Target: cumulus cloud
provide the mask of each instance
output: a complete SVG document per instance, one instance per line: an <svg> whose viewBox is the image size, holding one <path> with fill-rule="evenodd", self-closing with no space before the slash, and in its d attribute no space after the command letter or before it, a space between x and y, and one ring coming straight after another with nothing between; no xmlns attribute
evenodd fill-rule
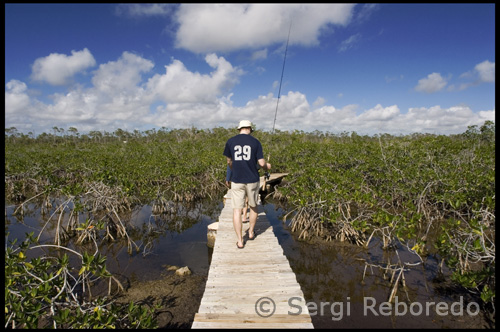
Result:
<svg viewBox="0 0 500 332"><path fill-rule="evenodd" d="M165 73L148 77L155 63L134 54L125 51L117 60L101 64L92 74L92 85L88 87L79 86L64 94L58 93L52 95L52 103L41 102L30 94L27 84L18 80L12 80L5 84L5 117L6 127L14 126L21 131L32 130L32 126L37 126L36 133L48 132L55 126L66 128L75 127L81 132L93 130L106 130L112 132L119 128L127 130L144 130L153 127L181 128L194 126L198 128L233 127L244 117L255 123L259 129L272 130L277 98L274 94L261 95L242 106L234 106L231 100L233 94L231 90L242 74L241 70L216 54L208 54L204 59L212 71L204 74L190 70L179 60L174 59L165 68ZM298 130L311 131L317 130L338 133L345 131L371 135L379 133L404 134L415 132L425 132L447 134L464 132L469 125L481 125L487 120L495 121L495 109L473 112L468 106L456 106L448 108L437 106L428 108L416 107L402 112L397 105L386 106L378 104L368 110L352 104L341 107L326 104L326 99L319 97L310 103L306 95L298 91L289 91L281 96L277 116L276 129L288 131Z"/></svg>
<svg viewBox="0 0 500 332"><path fill-rule="evenodd" d="M215 102L218 97L238 83L239 77L243 72L239 69L234 67L222 57L218 57L215 53L210 53L205 58L206 63L215 70L209 74L201 74L197 72L192 72L187 69L181 61L174 59L170 65L166 66L166 74L157 74L150 79L147 84L148 90L153 94L153 98L161 100L168 103L200 103Z"/></svg>
<svg viewBox="0 0 500 332"><path fill-rule="evenodd" d="M148 72L154 67L154 64L150 61L129 52L124 52L117 61L111 61L105 64L100 65L92 79L92 82L97 89L105 93L128 92L137 88L137 84L141 83L142 78L141 74Z"/></svg>
<svg viewBox="0 0 500 332"><path fill-rule="evenodd" d="M261 48L272 44L286 41L290 24L292 21L292 32L289 43L307 46L317 45L322 31L328 24L345 25L351 20L354 4L216 4L182 4L176 14L176 19L179 25L176 37L176 46L196 53L223 52L244 48Z"/></svg>
<svg viewBox="0 0 500 332"><path fill-rule="evenodd" d="M481 84L479 83L495 83L495 63L487 60L476 65L473 70L464 73L459 77L462 78L472 80L471 82L462 84L465 87Z"/></svg>
<svg viewBox="0 0 500 332"><path fill-rule="evenodd" d="M386 121L390 120L394 118L400 114L399 108L395 105L384 108L382 105L378 104L375 107L365 112L358 117L362 121Z"/></svg>
<svg viewBox="0 0 500 332"><path fill-rule="evenodd" d="M456 106L444 109L439 106L434 106L429 108L410 108L407 114L404 115L401 120L407 123L411 123L413 128L413 132L421 132L442 133L446 134L451 133L457 133L464 132L467 127L471 125L481 125L487 120L494 121L495 110L474 113L468 106Z"/></svg>
<svg viewBox="0 0 500 332"><path fill-rule="evenodd" d="M452 84L449 88L449 91L462 91L468 88L484 83L495 83L495 63L486 60L474 66L474 69L464 73L459 77L468 81L457 86Z"/></svg>
<svg viewBox="0 0 500 332"><path fill-rule="evenodd" d="M438 73L433 73L431 74L430 74L425 78L419 80L417 85L415 88L416 91L421 92L429 93L433 93L437 92L441 90L447 85L447 81Z"/></svg>
<svg viewBox="0 0 500 332"><path fill-rule="evenodd" d="M198 121L203 118L209 127L222 118L229 116L231 89L238 81L243 72L241 69L233 67L227 60L214 54L208 54L204 59L212 71L206 74L190 71L181 61L173 59L171 64L165 66L166 70L164 74L156 74L148 78L144 76L154 68L154 63L130 52L124 52L119 59L102 64L92 74L92 86L87 88L80 86L65 94L57 93L52 96L52 103L46 104L31 99L27 94L27 85L19 81L12 81L6 84L6 112L15 113L22 109L24 116L41 126L47 125L50 129L53 125L75 126L80 130L100 128L118 128L127 129L149 125L169 127L199 125ZM14 114L5 117L7 122L12 121ZM37 102L37 107L27 108L30 104ZM219 108L224 111L221 116Z"/></svg>
<svg viewBox="0 0 500 332"><path fill-rule="evenodd" d="M491 62L487 60L483 62L482 62L475 66L475 69L479 76L481 82L494 83L495 83L495 63L491 63Z"/></svg>
<svg viewBox="0 0 500 332"><path fill-rule="evenodd" d="M96 62L93 56L87 48L86 48L81 51L72 51L70 56L63 54L53 53L46 57L36 59L32 67L32 79L36 81L43 81L53 85L66 85L74 75L96 65Z"/></svg>
<svg viewBox="0 0 500 332"><path fill-rule="evenodd" d="M5 109L6 115L15 114L22 114L24 110L28 108L30 104L30 98L27 93L27 86L25 83L18 80L11 80L6 84L5 99Z"/></svg>

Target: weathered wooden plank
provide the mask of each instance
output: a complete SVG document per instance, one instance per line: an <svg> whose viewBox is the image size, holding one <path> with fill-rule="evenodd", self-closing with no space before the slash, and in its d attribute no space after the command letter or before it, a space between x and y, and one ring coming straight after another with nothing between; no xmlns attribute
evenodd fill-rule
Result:
<svg viewBox="0 0 500 332"><path fill-rule="evenodd" d="M200 322L194 321L192 328L195 329L311 329L311 323L288 323L284 322L280 323L260 323L262 324L254 323L249 323L241 322L237 323L219 322Z"/></svg>
<svg viewBox="0 0 500 332"><path fill-rule="evenodd" d="M223 269L230 269L236 273L239 271L265 271L269 269L277 270L278 272L281 271L285 273L287 269L286 263L281 261L275 260L271 261L267 264L261 261L253 260L247 260L243 261L239 260L229 259L225 263L223 259L217 259L210 264L214 264L214 270ZM234 271L235 269L238 271Z"/></svg>
<svg viewBox="0 0 500 332"><path fill-rule="evenodd" d="M238 280L234 280L234 278L230 278L226 277L227 278L220 278L217 280L207 280L207 286L218 285L224 285L238 287L236 286L246 285L250 286L255 285L255 287L263 287L270 288L279 286L284 285L295 284L297 283L296 279L291 277L289 278L283 278L276 281L270 277L265 278L263 277L258 280L254 280L258 278L251 279L246 277L244 278L239 278Z"/></svg>
<svg viewBox="0 0 500 332"><path fill-rule="evenodd" d="M199 313L209 313L232 314L256 314L256 308L255 303L236 303L234 302L230 303L226 303L219 301L215 301L207 301L200 303ZM289 304L285 301L286 302L277 302L275 307L276 309L273 314L279 315L280 314L293 316L293 314L297 313L298 307L294 304L294 308L290 308ZM307 307L303 306L305 307L301 307L301 313L308 313ZM271 308L268 305L267 308Z"/></svg>
<svg viewBox="0 0 500 332"><path fill-rule="evenodd" d="M247 314L232 315L228 314L208 313L202 313L204 314L196 313L195 318L200 322L225 322L223 321L234 322L253 323L257 324L262 323L288 323L310 321L311 319L309 315L302 314L298 315L282 315L284 314L273 315L269 317L263 317L256 314L251 315Z"/></svg>
<svg viewBox="0 0 500 332"><path fill-rule="evenodd" d="M257 251L251 254L242 255L226 253L222 253L212 257L211 263L214 263L214 267L218 267L217 263L221 263L227 266L233 267L233 269L240 265L258 264L260 263L266 265L281 264L289 267L289 264L282 252L274 249L269 250ZM229 243L228 242L227 246L234 247L234 250L241 250L236 248L236 241ZM243 249L252 250L252 249L245 245L245 248Z"/></svg>
<svg viewBox="0 0 500 332"><path fill-rule="evenodd" d="M217 296L220 298L239 298L240 295L251 296L255 296L262 297L262 295L267 294L287 295L290 294L298 295L302 295L300 286L297 285L297 283L288 283L290 284L276 285L271 288L267 288L265 283L263 286L254 284L248 285L249 284L233 285L233 289L237 289L239 291L237 293L233 293L226 291L221 291L231 289L228 287L223 285L213 284L209 285L205 290L204 297L209 295L213 296Z"/></svg>

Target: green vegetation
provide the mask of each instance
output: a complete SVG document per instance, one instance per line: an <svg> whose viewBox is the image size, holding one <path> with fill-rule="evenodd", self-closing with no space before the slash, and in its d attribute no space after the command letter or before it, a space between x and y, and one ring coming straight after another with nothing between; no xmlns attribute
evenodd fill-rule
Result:
<svg viewBox="0 0 500 332"><path fill-rule="evenodd" d="M155 308L149 308L138 306L131 302L125 306L117 305L105 297L92 298L90 289L91 285L101 279L108 279L111 292L112 282L122 289L121 284L106 270L105 263L106 259L98 254L94 255L86 253L81 254L71 249L59 247L65 253L61 255L52 255L48 254L28 260L27 251L39 248L50 248L52 245L37 245L32 233L28 234L26 239L15 249L15 239L5 251L5 327L34 329L41 328L52 328L56 329L77 328L87 329L102 328L157 328L156 322L153 318ZM68 253L80 260L81 267L77 273L71 265Z"/></svg>
<svg viewBox="0 0 500 332"><path fill-rule="evenodd" d="M398 242L405 244L409 250L420 256L438 253L454 272L452 279L472 292L480 294L483 301L492 303L495 296L495 128L493 122L486 122L482 127L472 126L463 134L450 136L419 134L397 137L389 135L378 135L374 137L363 137L356 134L335 136L320 133L310 134L296 132L287 136L288 144L283 143L280 165L292 174L289 183L278 189L275 197L285 200L294 211L292 229L298 232L300 238L320 237L327 240L339 239L367 246L374 235L381 237L384 249L389 250Z"/></svg>
<svg viewBox="0 0 500 332"><path fill-rule="evenodd" d="M292 228L301 239L316 238L347 241L367 247L374 237L380 238L385 250L391 250L396 242L405 244L409 250L420 256L437 255L453 270L453 281L480 295L484 303L493 303L495 296L495 124L488 120L481 126L472 126L462 134L449 136L425 134L360 136L354 132L337 135L319 132L307 133L299 131L269 133L257 130L253 135L261 140L267 158L269 153L274 172L288 172L287 182L277 188L273 197L285 205L292 220ZM171 202L194 202L206 198L221 201L224 193L225 159L222 155L225 141L236 133L235 128L166 130L129 133L120 129L112 133L91 132L81 136L76 128L65 131L54 126L54 134L41 134L37 138L17 133L14 127L5 130L5 198L17 204L16 215L22 215L30 203L36 202L55 225L55 245L64 245L69 241L82 244L95 243L98 239L110 241L121 239L127 243L130 251L139 247L128 237L129 228L122 215L137 205L149 203L158 214L167 211ZM6 306L6 321L13 312Z"/></svg>

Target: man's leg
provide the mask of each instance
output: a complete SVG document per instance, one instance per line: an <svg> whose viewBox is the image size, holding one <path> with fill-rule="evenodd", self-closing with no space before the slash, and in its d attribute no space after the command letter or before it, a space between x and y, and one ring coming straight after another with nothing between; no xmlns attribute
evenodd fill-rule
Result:
<svg viewBox="0 0 500 332"><path fill-rule="evenodd" d="M258 215L258 206L257 208L258 198L259 188L260 182L255 183L247 185L247 192L248 202L250 210L249 226L248 235L251 240L255 238L255 234L254 229L257 221Z"/></svg>
<svg viewBox="0 0 500 332"><path fill-rule="evenodd" d="M244 247L242 232L242 221L241 217L242 209L244 205L245 201L245 184L231 183L231 197L233 212L233 226L238 239L237 246L240 247Z"/></svg>
<svg viewBox="0 0 500 332"><path fill-rule="evenodd" d="M248 207L248 197L246 197L245 200L245 204L242 210L242 215L243 221L242 219L243 223L249 222L248 221L247 215Z"/></svg>
<svg viewBox="0 0 500 332"><path fill-rule="evenodd" d="M241 213L242 209L238 208L234 208L233 211L233 226L237 236L238 242L237 246L242 247L244 246L242 235L242 226Z"/></svg>
<svg viewBox="0 0 500 332"><path fill-rule="evenodd" d="M253 239L255 237L255 233L254 230L257 220L258 214L258 210L257 206L253 206L255 207L250 207L249 227L248 233L249 235L249 239Z"/></svg>

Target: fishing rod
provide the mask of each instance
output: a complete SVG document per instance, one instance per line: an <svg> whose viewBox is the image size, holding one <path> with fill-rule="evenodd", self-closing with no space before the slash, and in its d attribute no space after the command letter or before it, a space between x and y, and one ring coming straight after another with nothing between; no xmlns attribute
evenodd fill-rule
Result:
<svg viewBox="0 0 500 332"><path fill-rule="evenodd" d="M291 21L290 23L285 51L283 63L281 76L280 81L278 96L277 102L274 119L273 126L272 134L274 134L276 121L278 108L279 104L281 91L282 83L284 72L286 60L287 51L289 42L290 35L292 23Z"/></svg>
<svg viewBox="0 0 500 332"><path fill-rule="evenodd" d="M271 135L271 144L274 134L277 115L279 104L281 92L282 83L284 72L286 60L287 51L289 43L291 29L292 25L292 21L290 21L289 29L288 34L285 50L283 63L281 75L279 88L277 102L274 118L273 125L273 127ZM262 185L262 190L263 192L266 188L266 181L270 178L270 174L267 170L265 173L263 187ZM270 152L268 155L268 161L267 159L268 163L270 159Z"/></svg>

